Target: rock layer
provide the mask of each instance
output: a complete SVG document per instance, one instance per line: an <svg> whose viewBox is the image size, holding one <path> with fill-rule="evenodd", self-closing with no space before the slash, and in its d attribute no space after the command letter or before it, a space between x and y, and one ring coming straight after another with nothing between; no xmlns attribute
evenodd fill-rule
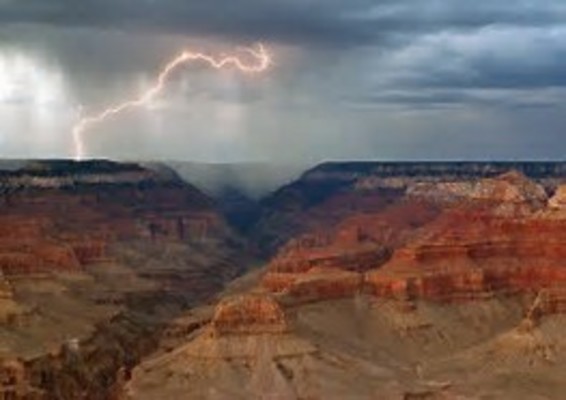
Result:
<svg viewBox="0 0 566 400"><path fill-rule="evenodd" d="M271 262L262 283L264 289L307 301L315 301L352 296L359 293L371 293L376 296L415 301L420 299L444 302L483 300L499 294L534 293L550 288L566 286L566 269L561 265L566 253L566 218L556 211L560 203L560 188L549 201L544 187L512 170L500 176L481 180L415 183L407 184L405 197L373 214L353 215L325 231L303 235L289 242ZM546 310L561 310L560 300L556 300L556 304L547 306Z"/></svg>
<svg viewBox="0 0 566 400"><path fill-rule="evenodd" d="M250 294L228 299L220 303L217 307L212 320L212 326L214 333L219 335L240 334L277 333L283 333L289 329L287 318L282 307L274 298L264 295L256 295Z"/></svg>

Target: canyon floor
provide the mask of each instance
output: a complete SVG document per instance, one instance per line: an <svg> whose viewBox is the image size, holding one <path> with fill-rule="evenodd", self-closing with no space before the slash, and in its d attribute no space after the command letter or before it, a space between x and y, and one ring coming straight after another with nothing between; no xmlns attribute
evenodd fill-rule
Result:
<svg viewBox="0 0 566 400"><path fill-rule="evenodd" d="M119 163L101 160L76 161L3 162L0 179L0 382L3 399L17 399L564 399L566 351L566 220L566 163L325 163L298 174L296 169L260 165L216 166L176 163Z"/></svg>

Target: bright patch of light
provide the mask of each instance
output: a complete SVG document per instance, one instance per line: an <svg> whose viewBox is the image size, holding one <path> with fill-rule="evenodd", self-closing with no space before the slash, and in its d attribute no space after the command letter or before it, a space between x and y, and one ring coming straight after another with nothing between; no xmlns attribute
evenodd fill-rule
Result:
<svg viewBox="0 0 566 400"><path fill-rule="evenodd" d="M49 106L62 104L65 100L65 87L63 78L60 72L51 70L29 56L21 54L0 53L0 105L15 104L39 107Z"/></svg>

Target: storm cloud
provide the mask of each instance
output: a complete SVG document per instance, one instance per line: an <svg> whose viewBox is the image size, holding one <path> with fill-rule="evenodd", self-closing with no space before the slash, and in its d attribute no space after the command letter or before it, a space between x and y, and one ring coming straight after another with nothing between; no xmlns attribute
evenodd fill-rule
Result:
<svg viewBox="0 0 566 400"><path fill-rule="evenodd" d="M149 109L133 112L96 129L89 138L89 155L121 158L186 159L213 161L268 160L315 162L325 159L563 158L559 144L566 124L566 4L558 0L480 0L472 2L445 0L276 0L212 0L207 2L192 0L0 0L0 146L2 156L66 156L69 149L69 128L80 109L93 111L147 88L158 67L181 47L200 48L219 53L259 41L268 45L276 63L266 75L252 79L233 72L217 74L195 66L177 75L165 94Z"/></svg>

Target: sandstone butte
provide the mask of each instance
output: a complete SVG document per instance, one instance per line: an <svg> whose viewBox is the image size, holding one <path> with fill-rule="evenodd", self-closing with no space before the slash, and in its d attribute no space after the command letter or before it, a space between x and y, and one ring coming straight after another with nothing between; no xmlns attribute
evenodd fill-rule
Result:
<svg viewBox="0 0 566 400"><path fill-rule="evenodd" d="M443 302L456 302L488 298L497 294L534 293L541 296L540 309L549 312L566 312L566 266L562 263L566 255L566 186L559 186L550 197L543 187L519 173L513 171L496 177L472 181L458 181L408 184L404 195L398 202L375 213L363 213L345 218L332 229L302 235L287 243L272 260L262 281L262 288L302 301L314 301L351 296L361 293L369 293L376 296L410 301L419 299Z"/></svg>

